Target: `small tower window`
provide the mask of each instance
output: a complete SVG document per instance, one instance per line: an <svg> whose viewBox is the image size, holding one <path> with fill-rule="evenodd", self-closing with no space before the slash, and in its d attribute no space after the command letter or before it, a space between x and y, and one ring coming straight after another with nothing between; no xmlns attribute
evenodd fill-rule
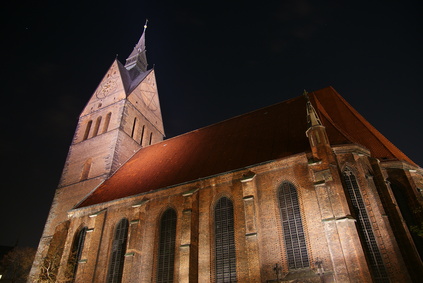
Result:
<svg viewBox="0 0 423 283"><path fill-rule="evenodd" d="M90 131L92 124L92 120L91 120L89 121L88 121L85 131L83 139L84 140L88 139Z"/></svg>
<svg viewBox="0 0 423 283"><path fill-rule="evenodd" d="M140 144L142 147L143 142L145 127L145 125L143 125L141 133Z"/></svg>
<svg viewBox="0 0 423 283"><path fill-rule="evenodd" d="M81 174L80 182L81 181L88 179L89 173L91 168L92 160L90 157L84 164Z"/></svg>
<svg viewBox="0 0 423 283"><path fill-rule="evenodd" d="M111 112L109 112L106 116L105 121L103 127L102 133L103 133L107 132L109 125L111 117Z"/></svg>
<svg viewBox="0 0 423 283"><path fill-rule="evenodd" d="M232 201L226 197L223 197L217 202L214 213L215 247L215 270L216 282L237 282L236 265L235 239L234 237L234 214Z"/></svg>
<svg viewBox="0 0 423 283"><path fill-rule="evenodd" d="M152 141L153 133L150 133L149 144L150 146L152 143Z"/></svg>
<svg viewBox="0 0 423 283"><path fill-rule="evenodd" d="M282 224L287 260L288 258L288 268L293 269L309 267L309 260L305 237L300 210L297 191L294 185L289 182L283 182L278 191L279 206Z"/></svg>
<svg viewBox="0 0 423 283"><path fill-rule="evenodd" d="M160 224L159 255L158 259L157 282L160 283L169 283L173 282L174 266L175 249L176 227L176 222L177 218L175 210L169 208L163 215L161 219Z"/></svg>
<svg viewBox="0 0 423 283"><path fill-rule="evenodd" d="M100 126L102 118L101 116L97 118L93 134L93 137L97 136Z"/></svg>
<svg viewBox="0 0 423 283"><path fill-rule="evenodd" d="M133 125L131 134L131 138L134 138L136 128L137 122L137 118L135 117L133 121Z"/></svg>
<svg viewBox="0 0 423 283"><path fill-rule="evenodd" d="M115 230L114 240L113 240L111 253L109 270L107 279L107 283L120 283L122 279L123 270L124 258L126 247L128 232L128 221L125 217L118 224Z"/></svg>

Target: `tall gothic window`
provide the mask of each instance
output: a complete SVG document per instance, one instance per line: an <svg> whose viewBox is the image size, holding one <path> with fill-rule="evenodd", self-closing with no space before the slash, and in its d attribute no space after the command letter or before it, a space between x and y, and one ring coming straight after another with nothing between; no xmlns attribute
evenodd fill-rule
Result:
<svg viewBox="0 0 423 283"><path fill-rule="evenodd" d="M175 210L171 209L167 209L162 216L160 224L159 256L158 260L157 281L159 283L168 283L173 282L174 266L175 249L176 227L176 222L177 218Z"/></svg>
<svg viewBox="0 0 423 283"><path fill-rule="evenodd" d="M395 182L391 182L390 186L395 197L395 199L401 212L401 214L405 221L405 222L410 230L410 226L418 226L419 222L416 218L413 212L412 206L408 201L408 197L406 193L406 188L401 185L402 184ZM419 254L422 259L423 257L423 238L418 236L416 233L411 233L412 238Z"/></svg>
<svg viewBox="0 0 423 283"><path fill-rule="evenodd" d="M215 237L215 269L216 281L217 283L224 282L237 282L236 275L236 259L234 233L234 217L233 204L231 200L223 196L217 203L215 209L214 221Z"/></svg>
<svg viewBox="0 0 423 283"><path fill-rule="evenodd" d="M355 176L351 170L345 169L343 173L346 189L351 201L353 210L358 219L357 224L358 232L364 244L363 249L368 259L370 269L375 282L389 282L389 279L375 238L369 217L367 213L363 199Z"/></svg>
<svg viewBox="0 0 423 283"><path fill-rule="evenodd" d="M279 188L278 192L278 196L280 212L287 258L289 269L292 269L309 267L309 260L305 236L299 204L297 191L294 185L289 182L283 182Z"/></svg>
<svg viewBox="0 0 423 283"><path fill-rule="evenodd" d="M109 125L111 117L111 112L109 112L106 116L104 126L103 124L103 128L102 133L103 133L107 132Z"/></svg>
<svg viewBox="0 0 423 283"><path fill-rule="evenodd" d="M78 263L81 258L81 256L84 244L87 228L88 227L84 227L78 232L77 233L74 239L72 246L71 253L69 257L68 264L70 274L68 274L72 277L71 282L74 282L78 266Z"/></svg>
<svg viewBox="0 0 423 283"><path fill-rule="evenodd" d="M125 250L126 252L126 247L128 231L128 220L124 218L118 224L115 230L114 239L112 245L109 270L107 279L107 283L120 283L122 278Z"/></svg>
<svg viewBox="0 0 423 283"><path fill-rule="evenodd" d="M91 120L87 123L83 139L84 140L88 139L90 131L92 124L92 120Z"/></svg>
<svg viewBox="0 0 423 283"><path fill-rule="evenodd" d="M93 137L97 136L97 135L99 131L100 126L102 119L102 118L100 115L96 120L96 122L93 133Z"/></svg>

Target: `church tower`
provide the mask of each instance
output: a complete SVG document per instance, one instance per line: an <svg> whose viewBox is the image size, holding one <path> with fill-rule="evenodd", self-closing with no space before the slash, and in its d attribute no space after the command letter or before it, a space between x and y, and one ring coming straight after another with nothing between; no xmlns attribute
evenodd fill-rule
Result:
<svg viewBox="0 0 423 283"><path fill-rule="evenodd" d="M96 184L107 178L136 152L141 148L163 140L164 132L158 96L154 70L147 70L147 62L145 54L145 27L141 37L124 66L117 60L114 61L87 104L80 116L78 124L68 156L60 183L59 188L94 179L98 180Z"/></svg>
<svg viewBox="0 0 423 283"><path fill-rule="evenodd" d="M145 42L146 23L140 39L127 59L125 66L115 59L86 105L80 116L67 158L42 237L36 260L44 257L49 253L61 253L62 248L58 248L60 239L65 236L67 217L67 212L73 208L100 184L108 178L137 151L142 148L161 141L165 136L154 69L147 69ZM57 241L57 245L50 242Z"/></svg>

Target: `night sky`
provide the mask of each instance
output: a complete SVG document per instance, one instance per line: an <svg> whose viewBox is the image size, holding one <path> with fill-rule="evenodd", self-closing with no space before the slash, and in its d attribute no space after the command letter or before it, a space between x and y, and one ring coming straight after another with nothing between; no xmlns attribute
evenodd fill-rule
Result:
<svg viewBox="0 0 423 283"><path fill-rule="evenodd" d="M2 162L0 208L0 245L14 245L17 240L21 246L37 246L80 113L116 56L123 63L141 36L145 19L149 20L146 36L148 65L155 68L167 138L238 115L301 95L304 89L311 91L332 86L371 123L416 163L423 166L422 102L423 58L422 52L423 34L422 8L419 1L315 1L301 0L279 1L195 1L94 1L13 1L7 4L15 6L2 11L1 37L2 41L2 76L1 87L2 105L0 158Z"/></svg>

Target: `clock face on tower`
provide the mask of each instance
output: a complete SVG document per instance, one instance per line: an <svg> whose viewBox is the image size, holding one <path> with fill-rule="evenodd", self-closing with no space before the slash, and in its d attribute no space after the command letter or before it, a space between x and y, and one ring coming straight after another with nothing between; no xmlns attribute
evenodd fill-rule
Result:
<svg viewBox="0 0 423 283"><path fill-rule="evenodd" d="M109 79L104 81L98 88L96 92L96 97L99 98L104 98L115 90L117 86L117 78L111 78Z"/></svg>

